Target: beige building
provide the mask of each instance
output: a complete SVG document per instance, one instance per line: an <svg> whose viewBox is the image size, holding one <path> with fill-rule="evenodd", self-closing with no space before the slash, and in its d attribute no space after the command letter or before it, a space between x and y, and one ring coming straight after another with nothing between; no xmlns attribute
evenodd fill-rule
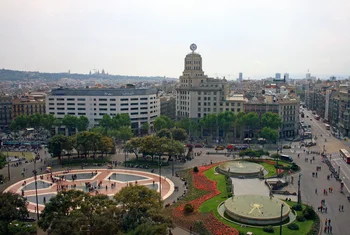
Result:
<svg viewBox="0 0 350 235"><path fill-rule="evenodd" d="M243 101L244 103L243 95L237 95L229 98L229 85L226 79L218 79L210 78L204 74L202 66L202 58L200 54L196 53L192 49L192 52L186 55L184 62L184 70L182 76L179 77L180 83L176 89L176 115L177 119L188 117L189 118L201 118L211 113L217 113L230 110L236 113L242 111L243 111Z"/></svg>
<svg viewBox="0 0 350 235"><path fill-rule="evenodd" d="M32 94L27 94L22 96L19 98L15 98L12 102L12 119L14 119L19 116L22 115L32 115L37 113L42 114L46 113L45 106L45 102L46 94L44 93L30 93Z"/></svg>

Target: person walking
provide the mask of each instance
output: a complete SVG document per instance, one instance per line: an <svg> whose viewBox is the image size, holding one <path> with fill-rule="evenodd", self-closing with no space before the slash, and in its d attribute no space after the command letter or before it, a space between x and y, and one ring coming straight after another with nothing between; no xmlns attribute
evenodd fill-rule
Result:
<svg viewBox="0 0 350 235"><path fill-rule="evenodd" d="M315 188L315 194L317 194L317 188Z"/></svg>

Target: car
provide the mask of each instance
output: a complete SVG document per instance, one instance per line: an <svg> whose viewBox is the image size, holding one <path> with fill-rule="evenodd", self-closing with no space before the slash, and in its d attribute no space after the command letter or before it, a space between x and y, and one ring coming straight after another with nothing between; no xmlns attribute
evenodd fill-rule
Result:
<svg viewBox="0 0 350 235"><path fill-rule="evenodd" d="M199 144L195 144L195 147L198 148L203 148L204 147L203 144L197 143Z"/></svg>
<svg viewBox="0 0 350 235"><path fill-rule="evenodd" d="M292 147L288 145L284 145L283 148L284 149L290 149Z"/></svg>
<svg viewBox="0 0 350 235"><path fill-rule="evenodd" d="M309 118L308 114L306 117Z"/></svg>
<svg viewBox="0 0 350 235"><path fill-rule="evenodd" d="M187 146L185 147L191 148L189 147L193 147L193 145L189 143L185 145Z"/></svg>
<svg viewBox="0 0 350 235"><path fill-rule="evenodd" d="M224 150L225 148L225 146L218 146L214 149L217 150Z"/></svg>

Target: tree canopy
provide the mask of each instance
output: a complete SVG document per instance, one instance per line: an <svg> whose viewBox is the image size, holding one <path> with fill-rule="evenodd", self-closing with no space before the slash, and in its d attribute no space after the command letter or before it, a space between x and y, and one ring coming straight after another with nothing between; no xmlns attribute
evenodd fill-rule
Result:
<svg viewBox="0 0 350 235"><path fill-rule="evenodd" d="M160 232L156 234L166 234L167 228L172 226L172 222L168 217L164 215L162 206L159 203L159 193L144 186L131 184L123 188L114 196L114 200L109 199L107 195L99 195L93 196L88 193L76 190L62 191L50 199L42 213L38 224L42 229L52 235L90 234L94 235L107 234L136 234L144 229Z"/></svg>
<svg viewBox="0 0 350 235"><path fill-rule="evenodd" d="M275 113L269 112L267 112L261 116L261 123L262 127L268 127L273 129L277 129L281 127L282 123L282 121L279 115Z"/></svg>
<svg viewBox="0 0 350 235"><path fill-rule="evenodd" d="M269 142L275 143L276 142L278 137L278 133L277 130L267 127L264 127L261 132L260 135L261 137L266 139Z"/></svg>
<svg viewBox="0 0 350 235"><path fill-rule="evenodd" d="M174 121L169 118L169 117L161 115L155 119L153 123L156 132L160 131L162 129L168 129L173 128L175 124Z"/></svg>

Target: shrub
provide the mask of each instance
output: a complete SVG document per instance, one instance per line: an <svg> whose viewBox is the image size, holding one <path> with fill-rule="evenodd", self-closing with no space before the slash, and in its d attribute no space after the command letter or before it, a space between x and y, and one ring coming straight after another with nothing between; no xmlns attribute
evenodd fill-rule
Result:
<svg viewBox="0 0 350 235"><path fill-rule="evenodd" d="M316 218L316 214L312 207L310 206L306 206L305 210L303 212L303 217L304 215L305 219L310 220L314 220Z"/></svg>
<svg viewBox="0 0 350 235"><path fill-rule="evenodd" d="M263 231L269 233L274 233L274 227L270 226L267 226L263 228Z"/></svg>
<svg viewBox="0 0 350 235"><path fill-rule="evenodd" d="M192 205L188 203L188 205L187 203L184 207L184 211L186 214L190 214L194 212L194 208L193 205Z"/></svg>
<svg viewBox="0 0 350 235"><path fill-rule="evenodd" d="M289 224L287 227L289 228L287 229L294 230L299 230L299 226L297 224L293 223Z"/></svg>
<svg viewBox="0 0 350 235"><path fill-rule="evenodd" d="M296 204L292 206L292 209L296 211L302 211L302 205L298 204Z"/></svg>
<svg viewBox="0 0 350 235"><path fill-rule="evenodd" d="M270 157L274 159L276 159L280 157L280 155L276 153L273 153L273 155L272 153Z"/></svg>
<svg viewBox="0 0 350 235"><path fill-rule="evenodd" d="M304 216L302 215L298 215L296 218L296 220L300 222L304 222L306 220Z"/></svg>
<svg viewBox="0 0 350 235"><path fill-rule="evenodd" d="M198 173L199 171L198 167L196 165L193 169L193 172Z"/></svg>
<svg viewBox="0 0 350 235"><path fill-rule="evenodd" d="M290 169L294 171L298 171L300 168L297 164L293 163Z"/></svg>

